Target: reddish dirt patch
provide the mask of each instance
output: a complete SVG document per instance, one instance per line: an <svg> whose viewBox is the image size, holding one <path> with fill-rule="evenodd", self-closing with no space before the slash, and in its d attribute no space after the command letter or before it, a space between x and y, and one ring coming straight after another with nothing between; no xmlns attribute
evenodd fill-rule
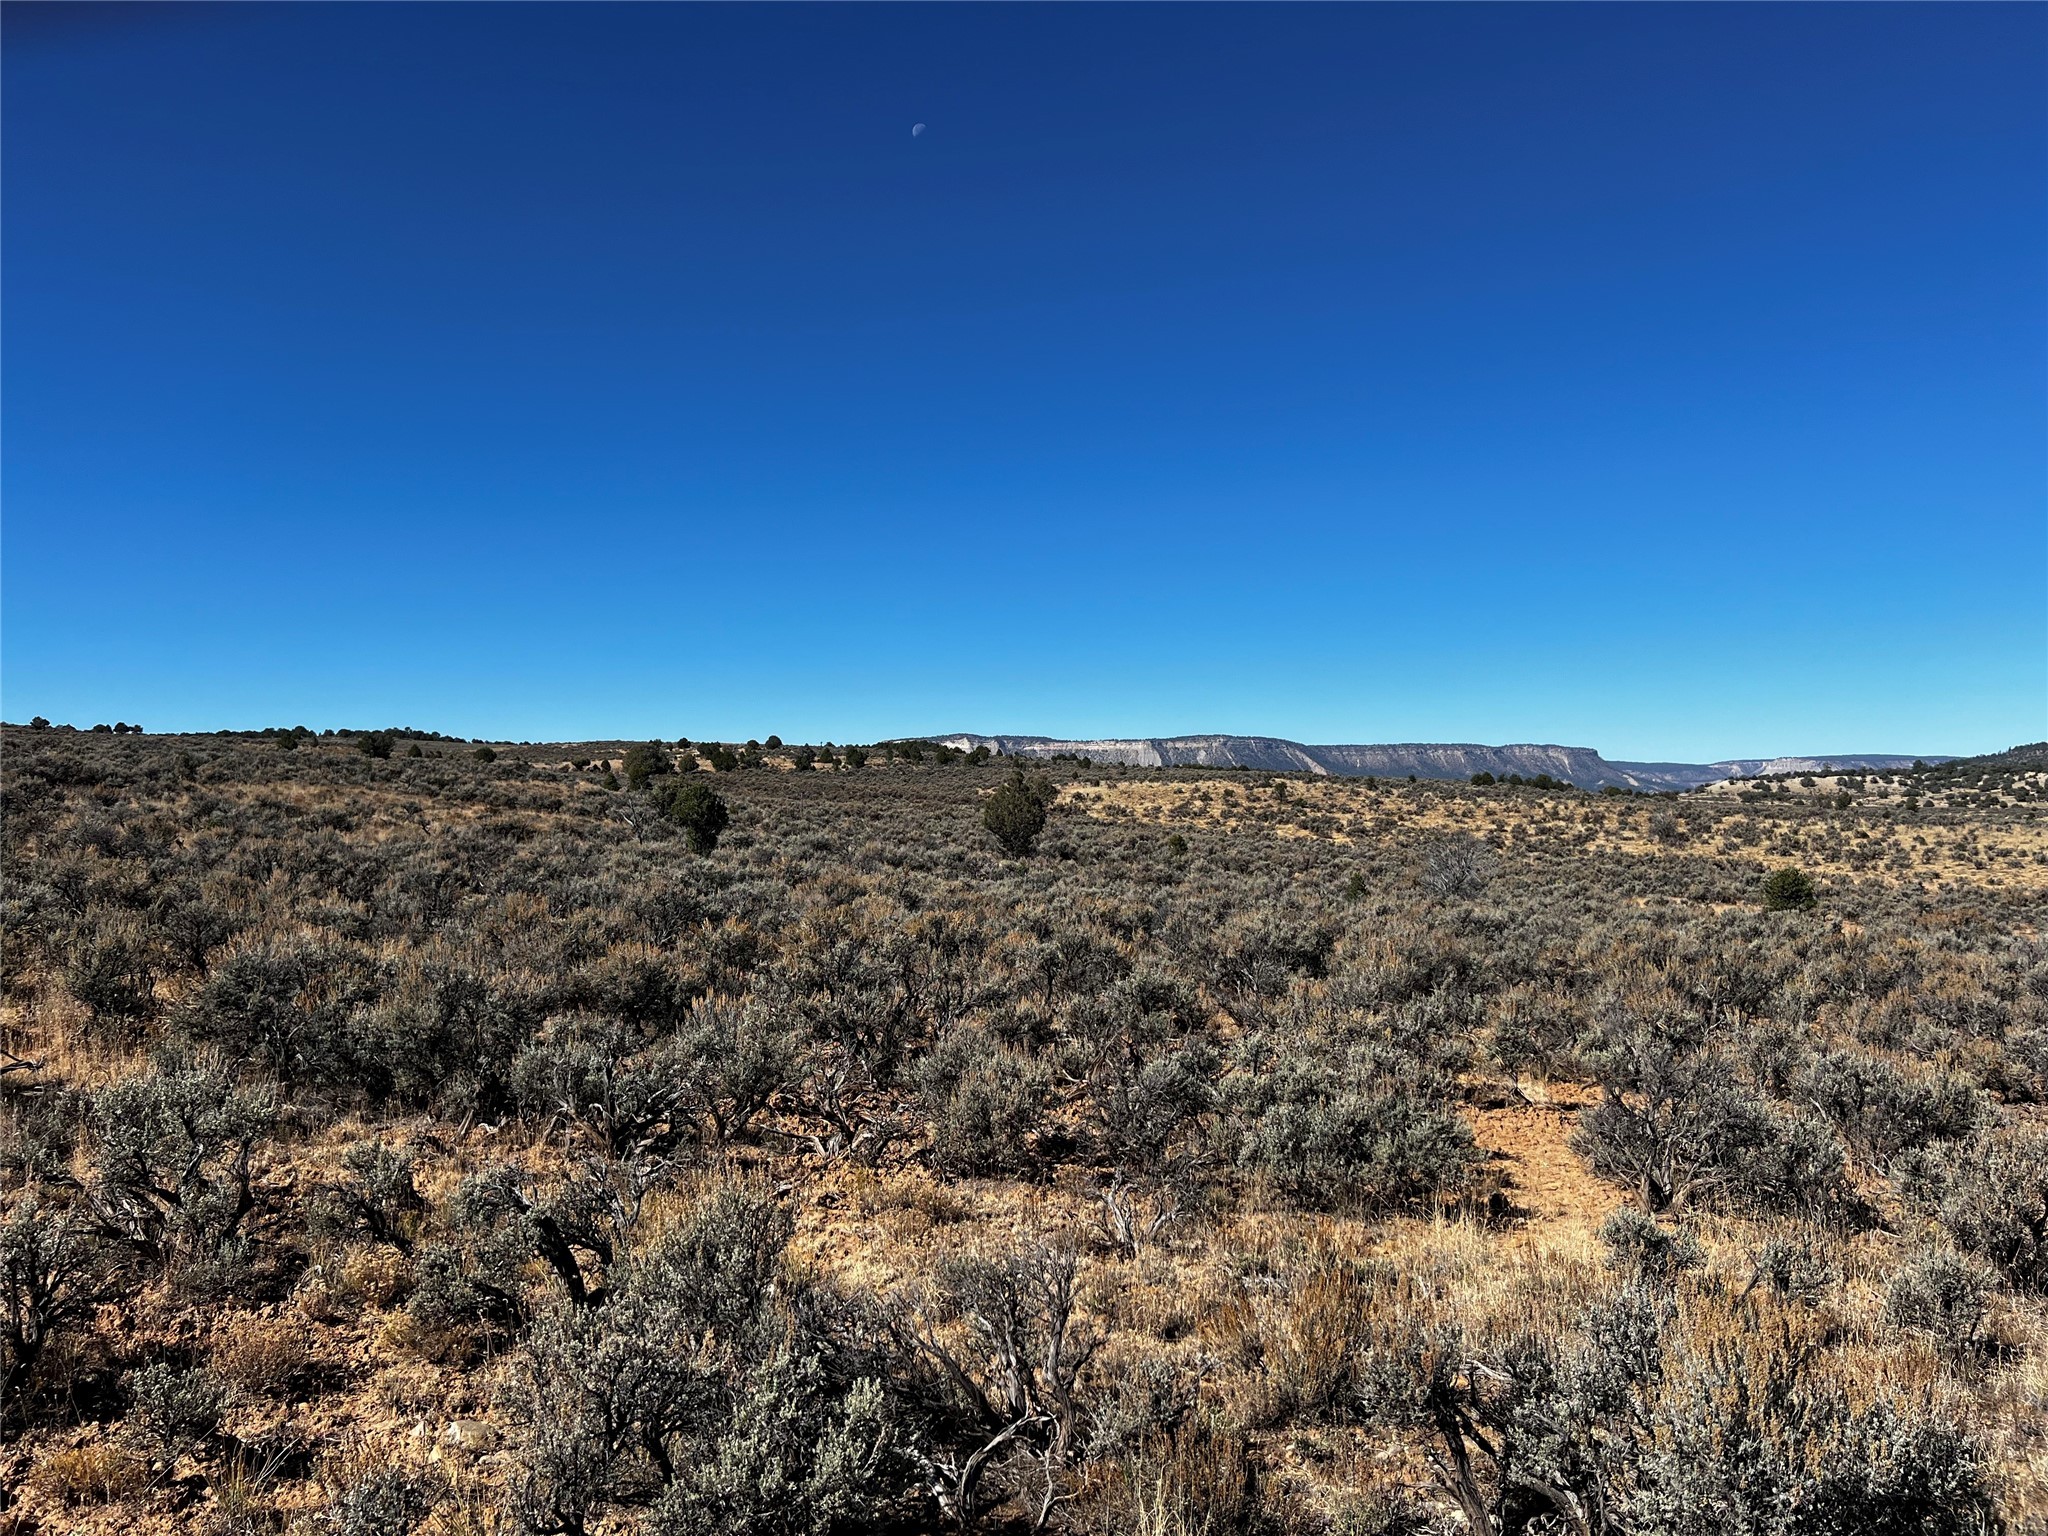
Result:
<svg viewBox="0 0 2048 1536"><path fill-rule="evenodd" d="M1623 1191L1597 1178L1568 1145L1579 1110L1598 1096L1594 1090L1567 1085L1551 1085L1545 1103L1521 1103L1470 1112L1477 1143L1495 1155L1496 1166L1506 1174L1508 1196L1522 1219L1521 1230L1532 1237L1590 1234L1623 1201Z"/></svg>

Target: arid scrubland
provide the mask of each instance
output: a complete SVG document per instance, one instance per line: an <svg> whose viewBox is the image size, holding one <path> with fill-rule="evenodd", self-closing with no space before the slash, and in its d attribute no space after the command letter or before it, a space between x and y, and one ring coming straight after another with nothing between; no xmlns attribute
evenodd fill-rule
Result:
<svg viewBox="0 0 2048 1536"><path fill-rule="evenodd" d="M2040 761L1734 786L1669 799L1556 789L1055 766L1043 791L1002 763L821 750L673 750L389 742L116 736L9 729L5 741L5 1031L0 1068L0 1483L12 1532L1026 1532L1866 1536L2048 1529L2048 958L2037 932L2048 863ZM984 804L1009 783L1025 843L1012 858L984 826Z"/></svg>

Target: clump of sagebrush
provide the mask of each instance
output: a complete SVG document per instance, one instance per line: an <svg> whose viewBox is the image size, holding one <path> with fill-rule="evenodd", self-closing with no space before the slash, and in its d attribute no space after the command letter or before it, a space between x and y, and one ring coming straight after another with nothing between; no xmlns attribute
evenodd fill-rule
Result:
<svg viewBox="0 0 2048 1536"><path fill-rule="evenodd" d="M1433 838L1424 849L1420 877L1421 886L1433 896L1442 899L1469 899L1482 893L1492 880L1497 861L1484 842L1468 834L1455 834Z"/></svg>

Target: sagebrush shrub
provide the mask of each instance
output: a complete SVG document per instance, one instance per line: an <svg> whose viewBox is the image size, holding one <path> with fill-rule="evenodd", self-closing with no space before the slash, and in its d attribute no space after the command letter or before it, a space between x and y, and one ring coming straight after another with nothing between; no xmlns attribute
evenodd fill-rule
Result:
<svg viewBox="0 0 2048 1536"><path fill-rule="evenodd" d="M1418 878L1423 889L1438 900L1468 900L1483 893L1496 875L1498 859L1484 842L1469 835L1457 834L1433 838L1424 848Z"/></svg>
<svg viewBox="0 0 2048 1536"><path fill-rule="evenodd" d="M252 1165L255 1150L270 1133L275 1115L274 1098L264 1090L240 1087L216 1061L154 1069L104 1088L90 1098L87 1119L92 1178L87 1192L105 1231L157 1265L218 1256L237 1236L256 1203Z"/></svg>
<svg viewBox="0 0 2048 1536"><path fill-rule="evenodd" d="M874 1378L833 1379L801 1304L801 1286L781 1262L790 1229L787 1213L761 1192L729 1186L717 1189L651 1247L629 1257L601 1307L550 1307L536 1316L512 1401L522 1426L513 1503L525 1526L536 1531L580 1531L610 1504L653 1502L655 1529L678 1531L820 1532L886 1507L908 1487L911 1466L897 1447L888 1401Z"/></svg>
<svg viewBox="0 0 2048 1536"><path fill-rule="evenodd" d="M109 1288L114 1276L95 1236L74 1212L53 1206L32 1187L15 1195L0 1224L0 1428L15 1427L25 1417L38 1366L54 1339L88 1318Z"/></svg>
<svg viewBox="0 0 2048 1536"><path fill-rule="evenodd" d="M6 733L0 962L0 1279L9 1420L45 1466L90 1452L140 1346L208 1339L211 1368L254 1398L315 1394L302 1424L338 1423L347 1391L514 1419L518 1434L433 1528L527 1522L608 1530L1303 1530L1329 1515L1401 1530L1462 1431L1472 1482L1427 1495L1434 1524L1504 1533L1953 1530L1982 1514L1988 1456L2013 1473L2015 1374L1988 1371L1993 1312L2031 1328L2048 1210L2021 1107L2048 1079L2048 968L2015 860L2026 812L1962 810L1929 778L1914 810L1864 790L1846 812L1788 793L1692 796L1665 809L1564 791L1051 765L1074 799L1053 860L1010 859L984 820L1011 767L927 745L842 755L859 773L763 772L760 749L701 748L733 820L705 859L662 813L668 773L621 794L608 742L544 753L439 742L403 764L363 760L352 735L183 744L52 731ZM1502 1294L1490 1228L1373 1221L1380 1210L1428 1211L1477 1165L1468 1131L1544 1121L1497 1078L1526 1071L1604 1087L1579 1148L1636 1196L1603 1232L1611 1264L1544 1266ZM245 1498L268 1452L216 1434L153 1496L239 1536L301 1501ZM1994 1429L1988 1449L1882 1387L1909 1329L1958 1365L1939 1391ZM1466 829L1514 850L1483 888L1418 886L1427 838ZM1844 921L1822 925L1760 910L1757 857L1823 874ZM418 1492L396 1473L304 1516L310 1529L419 1523ZM1845 1221L1926 1215L1956 1252L1886 1261L1879 1236L1844 1244ZM1008 1243L1027 1215L1100 1216L1070 1266ZM319 1368L399 1347L448 1367L372 1378ZM738 1203L701 1197L707 1164L763 1171ZM1695 1267L1693 1210L1716 1211L1717 1263ZM237 1100L278 1098L244 1158ZM62 1407L84 1444L52 1453L41 1416ZM192 1313L235 1289L237 1335ZM1045 1178L1048 1189L952 1186L964 1175ZM104 1301L122 1326L102 1343L81 1325ZM838 1297L818 1275L872 1278L874 1294ZM804 1222L803 1263L781 1257L789 1220ZM286 1299L325 1331L265 1317ZM108 1087L137 1060L147 1093Z"/></svg>
<svg viewBox="0 0 2048 1536"><path fill-rule="evenodd" d="M1227 1128L1239 1165L1266 1178L1294 1204L1318 1208L1382 1208L1414 1203L1462 1186L1480 1157L1446 1080L1390 1063L1385 1054L1361 1043L1340 1054L1331 1041L1294 1040L1281 1047L1256 1068L1231 1077L1225 1097Z"/></svg>
<svg viewBox="0 0 2048 1536"><path fill-rule="evenodd" d="M1831 1119L1851 1144L1880 1162L1936 1140L1963 1140L1971 1135L1984 1117L1981 1097L1972 1087L1951 1077L1912 1075L1887 1059L1862 1052L1830 1051L1812 1061L1799 1085L1802 1095Z"/></svg>
<svg viewBox="0 0 2048 1536"><path fill-rule="evenodd" d="M1032 1137L1043 1123L1052 1087L1050 1070L1043 1061L1012 1051L979 1027L958 1027L943 1036L920 1062L916 1075L932 1126L932 1159L940 1171L976 1175L1023 1172L1033 1161Z"/></svg>
<svg viewBox="0 0 2048 1536"><path fill-rule="evenodd" d="M227 1387L204 1367L181 1369L161 1360L132 1370L121 1381L130 1403L124 1426L133 1436L162 1453L172 1454L205 1441L217 1431L230 1399Z"/></svg>
<svg viewBox="0 0 2048 1536"><path fill-rule="evenodd" d="M1988 1313L1992 1279L1984 1266L1943 1250L1931 1249L1924 1251L1894 1273L1885 1290L1885 1317L1895 1325L1926 1334L1944 1354L1954 1357L1966 1356L1977 1344Z"/></svg>
<svg viewBox="0 0 2048 1536"><path fill-rule="evenodd" d="M318 1234L344 1237L358 1232L405 1252L411 1252L419 1220L427 1208L415 1185L412 1153L372 1140L353 1143L342 1151L339 1173L313 1195L308 1212L308 1229Z"/></svg>
<svg viewBox="0 0 2048 1536"><path fill-rule="evenodd" d="M2000 1130L1957 1149L1939 1165L1938 1216L1959 1247L1987 1259L2012 1286L2035 1293L2048 1292L2048 1134Z"/></svg>
<svg viewBox="0 0 2048 1536"><path fill-rule="evenodd" d="M1695 1236L1684 1228L1667 1228L1636 1208L1624 1207L1617 1210L1604 1221L1598 1233L1610 1266L1643 1280L1668 1281L1683 1271L1699 1268L1705 1261L1704 1251Z"/></svg>

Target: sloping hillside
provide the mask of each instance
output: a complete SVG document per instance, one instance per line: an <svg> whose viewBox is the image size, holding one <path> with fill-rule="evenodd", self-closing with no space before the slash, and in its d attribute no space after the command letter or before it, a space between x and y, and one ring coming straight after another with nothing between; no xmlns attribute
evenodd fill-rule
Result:
<svg viewBox="0 0 2048 1536"><path fill-rule="evenodd" d="M1133 767L1204 767L1301 772L1342 777L1466 779L1483 772L1497 777L1546 775L1591 791L1610 786L1652 792L1683 791L1730 778L1829 770L1894 771L1911 767L1915 757L1892 754L1733 760L1705 764L1614 762L1592 748L1544 744L1479 745L1430 743L1311 745L1263 736L1202 735L1169 738L1061 739L1036 736L959 733L930 739L968 751L979 745L1009 756L1048 758L1062 756ZM1950 759L1932 754L1917 760L1938 764Z"/></svg>

